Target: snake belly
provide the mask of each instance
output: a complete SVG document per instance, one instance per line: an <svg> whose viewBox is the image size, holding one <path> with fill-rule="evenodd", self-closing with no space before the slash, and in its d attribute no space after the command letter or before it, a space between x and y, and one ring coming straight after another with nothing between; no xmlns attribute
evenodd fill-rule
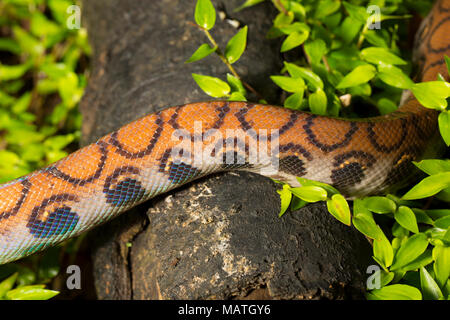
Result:
<svg viewBox="0 0 450 320"><path fill-rule="evenodd" d="M47 167L0 186L0 265L24 257L82 233L155 196L212 173L233 170L247 170L298 186L297 176L332 184L349 198L380 193L403 184L411 175L413 167L411 161L436 155L441 143L437 126L437 111L423 108L411 95L407 95L398 111L384 116L354 120L315 115L274 106L240 102L214 101L171 107L133 122ZM450 1L438 1L416 35L415 59L421 70L418 80L435 80L438 72L445 74L443 55L449 53L449 42ZM255 145L259 152L265 148L268 156L252 155Z"/></svg>

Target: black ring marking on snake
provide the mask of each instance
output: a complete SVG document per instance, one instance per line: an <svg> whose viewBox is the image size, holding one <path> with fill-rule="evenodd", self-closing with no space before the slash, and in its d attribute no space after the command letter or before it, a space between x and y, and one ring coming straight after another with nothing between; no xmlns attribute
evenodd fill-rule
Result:
<svg viewBox="0 0 450 320"><path fill-rule="evenodd" d="M382 145L377 142L377 137L375 132L373 129L376 124L377 123L368 123L367 131L368 133L367 137L376 150L385 153L389 153L399 148L403 143L407 135L408 130L407 128L406 121L404 118L400 118L402 131L401 137L399 138L398 142L391 146Z"/></svg>
<svg viewBox="0 0 450 320"><path fill-rule="evenodd" d="M37 238L48 238L56 235L61 235L73 230L77 224L79 220L78 214L72 211L72 208L65 204L56 208L52 212L48 212L46 209L49 205L56 203L73 202L78 200L75 195L67 193L57 194L43 200L40 205L34 207L26 225L32 235Z"/></svg>
<svg viewBox="0 0 450 320"><path fill-rule="evenodd" d="M247 112L252 108L247 107L245 108L241 108L237 113L236 111L235 115L237 119L240 123L242 128L243 129L248 132L252 129L252 126L248 120L247 122L246 116ZM289 119L286 123L282 125L278 131L278 137L285 133L287 131L294 126L297 121L299 117L299 113L293 112L289 115ZM255 139L260 139L259 135L260 134L257 133L253 134L249 134ZM268 135L266 139L264 136L264 138L271 142L272 137L271 135Z"/></svg>
<svg viewBox="0 0 450 320"><path fill-rule="evenodd" d="M445 46L437 48L433 48L431 44L431 40L436 30L440 28L443 24L449 21L450 21L450 16L448 16L438 22L438 24L434 27L429 36L427 42L427 49L434 53L441 53L445 52L450 49L450 44L448 44Z"/></svg>
<svg viewBox="0 0 450 320"><path fill-rule="evenodd" d="M358 129L358 126L356 122L347 122L351 125L348 131L344 136L344 139L340 142L332 144L327 144L319 142L316 137L312 128L314 121L317 117L317 115L310 115L306 120L306 124L302 125L307 136L308 141L315 146L325 152L330 152L343 147L347 146L350 142L353 136Z"/></svg>
<svg viewBox="0 0 450 320"><path fill-rule="evenodd" d="M116 147L114 151L127 158L132 159L141 158L150 154L152 151L162 133L164 121L162 120L160 112L154 114L158 116L154 123L158 126L148 144L143 150L136 152L131 152L125 149L123 145L118 141L117 134L118 136L118 131L113 132L110 136L109 143Z"/></svg>
<svg viewBox="0 0 450 320"><path fill-rule="evenodd" d="M365 171L367 167L371 167L376 161L376 158L372 155L366 152L358 150L354 150L335 156L334 159L333 166L337 168L337 169L332 170L332 173L330 177L335 187L343 189L347 187L350 187L358 183L360 183L365 176Z"/></svg>
<svg viewBox="0 0 450 320"><path fill-rule="evenodd" d="M141 182L136 179L129 177L125 177L125 179L119 182L116 182L120 176L124 176L128 174L134 175L138 175L140 172L139 168L131 166L121 166L123 167L116 168L113 173L106 178L104 184L103 191L106 196L106 202L115 206L127 205L131 202L136 202L142 199L145 194L146 190L142 186ZM114 188L110 188L113 184L117 184Z"/></svg>
<svg viewBox="0 0 450 320"><path fill-rule="evenodd" d="M303 176L307 173L304 161L297 156L293 155L289 155L279 160L279 165L280 171L285 172L286 172L297 177Z"/></svg>
<svg viewBox="0 0 450 320"><path fill-rule="evenodd" d="M300 152L308 161L312 161L314 159L313 158L310 152L308 151L301 145L300 144L288 143L289 144L281 145L279 147L279 151L282 152L292 151L296 152Z"/></svg>
<svg viewBox="0 0 450 320"><path fill-rule="evenodd" d="M79 185L82 186L86 184L86 183L90 183L96 180L100 177L104 167L104 165L107 159L107 147L106 143L102 141L98 141L96 144L98 145L101 153L101 156L97 166L97 169L95 173L89 177L84 179L79 178L75 178L65 173L60 170L55 166L51 166L47 168L46 172L56 177L75 185Z"/></svg>
<svg viewBox="0 0 450 320"><path fill-rule="evenodd" d="M28 194L32 184L30 183L28 179L25 178L25 179L21 181L22 186L20 198L18 200L14 208L9 211L7 211L0 213L0 221L1 221L17 214L18 213Z"/></svg>

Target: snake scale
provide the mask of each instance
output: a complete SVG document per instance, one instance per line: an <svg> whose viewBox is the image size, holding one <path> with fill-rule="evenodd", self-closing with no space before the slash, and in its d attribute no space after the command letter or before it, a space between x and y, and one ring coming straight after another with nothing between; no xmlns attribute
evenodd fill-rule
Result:
<svg viewBox="0 0 450 320"><path fill-rule="evenodd" d="M29 255L93 228L146 200L210 173L231 170L245 170L259 173L298 186L297 176L332 184L349 198L380 193L407 180L412 171L411 161L435 155L441 143L437 126L437 112L420 106L417 100L409 94L398 110L388 115L355 120L315 115L274 106L254 104L243 102L214 101L176 106L148 115L129 124L47 167L0 186L0 265ZM415 60L420 70L417 80L426 81L435 80L438 73L446 75L443 57L450 54L450 0L437 2L417 33L415 41Z"/></svg>

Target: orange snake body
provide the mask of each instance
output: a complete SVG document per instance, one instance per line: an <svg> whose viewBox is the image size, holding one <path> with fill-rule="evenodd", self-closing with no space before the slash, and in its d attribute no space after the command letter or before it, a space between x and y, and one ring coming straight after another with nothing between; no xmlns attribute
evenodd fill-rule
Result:
<svg viewBox="0 0 450 320"><path fill-rule="evenodd" d="M297 176L332 184L348 197L363 196L382 192L402 183L411 176L412 161L435 155L441 144L437 127L437 112L421 106L410 94L399 110L385 116L356 120L319 116L278 107L240 102L213 101L172 107L144 117L133 122L47 167L0 186L0 264L10 262L46 248L90 229L114 217L139 203L210 173L231 170L248 170L298 186ZM439 1L425 20L416 37L416 58L421 70L420 81L435 80L438 72L445 76L443 55L450 52L448 33L450 20L450 1ZM251 158L254 150L258 150L256 157ZM201 154L200 160L194 158Z"/></svg>

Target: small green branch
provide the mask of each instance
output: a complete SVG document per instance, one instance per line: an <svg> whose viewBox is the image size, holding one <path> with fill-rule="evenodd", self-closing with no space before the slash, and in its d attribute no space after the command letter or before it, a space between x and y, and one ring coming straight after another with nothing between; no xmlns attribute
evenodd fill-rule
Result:
<svg viewBox="0 0 450 320"><path fill-rule="evenodd" d="M368 29L368 25L366 23L363 28L363 30L362 30L357 43L357 48L360 49L364 41L365 37L365 35Z"/></svg>
<svg viewBox="0 0 450 320"><path fill-rule="evenodd" d="M192 22L188 23L202 30L205 34L212 45L213 47L217 48L215 52L226 66L227 66L233 76L240 80L245 87L254 94L259 98L257 99L264 99L262 95L259 93L251 86L241 78L235 69L230 63L226 57L220 49L217 43L211 34L208 30Z"/></svg>

